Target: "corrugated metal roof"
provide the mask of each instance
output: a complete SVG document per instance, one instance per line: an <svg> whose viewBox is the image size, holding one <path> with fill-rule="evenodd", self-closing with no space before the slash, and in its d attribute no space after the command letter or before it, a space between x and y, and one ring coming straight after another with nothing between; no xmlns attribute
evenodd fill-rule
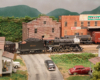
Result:
<svg viewBox="0 0 100 80"><path fill-rule="evenodd" d="M91 27L87 27L87 29L98 29L99 28L100 30L100 26L94 26L96 27L89 26Z"/></svg>
<svg viewBox="0 0 100 80"><path fill-rule="evenodd" d="M4 51L2 55L4 57L12 59L14 58L14 54L6 51Z"/></svg>
<svg viewBox="0 0 100 80"><path fill-rule="evenodd" d="M100 57L94 57L96 58L92 58L88 60L94 64L97 64L95 63L100 62Z"/></svg>

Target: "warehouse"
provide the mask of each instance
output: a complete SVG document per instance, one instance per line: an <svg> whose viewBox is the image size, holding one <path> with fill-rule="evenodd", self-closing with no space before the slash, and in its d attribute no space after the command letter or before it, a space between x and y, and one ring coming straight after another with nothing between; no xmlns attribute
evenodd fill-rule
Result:
<svg viewBox="0 0 100 80"><path fill-rule="evenodd" d="M50 16L40 16L40 18L37 18L37 19L27 23L22 23L23 30L21 31L23 31L22 34L22 40L24 40L28 38L35 38L42 39L42 36L44 36L45 40L47 38L51 38L60 37L60 33L61 23L54 20L51 20L53 19L48 17Z"/></svg>
<svg viewBox="0 0 100 80"><path fill-rule="evenodd" d="M61 16L60 15L59 20L61 23L61 36L63 37L67 35L85 35L90 34L91 35L93 31L100 31L100 14L83 14L79 15L69 15L67 16L63 15L65 16Z"/></svg>

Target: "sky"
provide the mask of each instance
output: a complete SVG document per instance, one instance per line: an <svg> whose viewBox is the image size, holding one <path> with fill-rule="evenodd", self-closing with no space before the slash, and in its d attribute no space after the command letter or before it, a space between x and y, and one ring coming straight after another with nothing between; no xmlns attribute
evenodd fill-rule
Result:
<svg viewBox="0 0 100 80"><path fill-rule="evenodd" d="M84 11L90 11L100 6L100 0L0 0L0 8L9 6L22 5L26 5L30 7L35 8L41 12L42 13L46 14L55 9L60 8L61 8L72 11L72 12L76 12L80 13Z"/></svg>

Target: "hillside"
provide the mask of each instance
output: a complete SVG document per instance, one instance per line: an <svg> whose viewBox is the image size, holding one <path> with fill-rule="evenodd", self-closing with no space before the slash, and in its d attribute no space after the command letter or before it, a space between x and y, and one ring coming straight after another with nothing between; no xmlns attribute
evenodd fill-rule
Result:
<svg viewBox="0 0 100 80"><path fill-rule="evenodd" d="M18 17L26 17L24 16L36 17L40 14L41 14L37 9L29 7L30 6L22 5L18 5L16 6L12 6L8 7L0 8L0 16L8 17L6 16L13 17L11 16Z"/></svg>
<svg viewBox="0 0 100 80"><path fill-rule="evenodd" d="M85 11L80 14L100 14L100 6L95 9L91 11Z"/></svg>
<svg viewBox="0 0 100 80"><path fill-rule="evenodd" d="M57 9L56 9L52 11L47 14L49 16L53 16L57 18L62 15L80 15L76 12L71 12L67 10L63 9L59 9L61 8Z"/></svg>

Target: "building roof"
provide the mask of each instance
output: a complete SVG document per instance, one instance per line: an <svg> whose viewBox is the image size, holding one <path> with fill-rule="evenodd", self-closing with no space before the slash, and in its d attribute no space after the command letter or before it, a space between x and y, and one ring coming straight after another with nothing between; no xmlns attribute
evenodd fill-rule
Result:
<svg viewBox="0 0 100 80"><path fill-rule="evenodd" d="M4 51L2 55L2 57L4 57L12 59L14 58L14 54L6 51Z"/></svg>
<svg viewBox="0 0 100 80"><path fill-rule="evenodd" d="M54 40L54 38L43 38L43 40Z"/></svg>
<svg viewBox="0 0 100 80"><path fill-rule="evenodd" d="M94 26L96 27L89 26L91 27L87 27L87 29L100 29L100 26Z"/></svg>
<svg viewBox="0 0 100 80"><path fill-rule="evenodd" d="M97 64L95 63L100 62L100 57L95 57L88 60L94 64Z"/></svg>
<svg viewBox="0 0 100 80"><path fill-rule="evenodd" d="M100 47L100 45L98 45L96 49L99 49Z"/></svg>
<svg viewBox="0 0 100 80"><path fill-rule="evenodd" d="M0 49L4 49L5 39L5 37L0 37Z"/></svg>

